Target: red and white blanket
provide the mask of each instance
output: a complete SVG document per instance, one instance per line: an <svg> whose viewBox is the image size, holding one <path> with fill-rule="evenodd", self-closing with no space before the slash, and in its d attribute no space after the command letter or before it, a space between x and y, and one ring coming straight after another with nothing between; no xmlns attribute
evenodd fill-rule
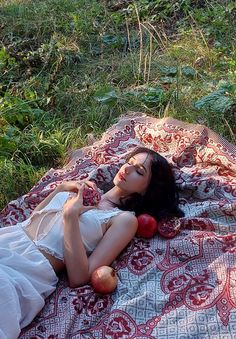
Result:
<svg viewBox="0 0 236 339"><path fill-rule="evenodd" d="M104 181L109 182L116 172L123 156L137 145L144 145L153 149L165 156L174 166L177 183L180 188L181 206L185 213L185 217L181 218L181 231L175 238L168 240L157 234L153 239L134 238L130 244L113 264L119 277L118 287L113 294L103 296L95 294L92 288L89 284L80 288L72 289L68 287L66 276L62 276L55 292L47 299L45 307L30 325L22 331L20 339L33 338L156 338L236 338L236 147L204 126L185 123L171 118L158 119L140 114L134 114L123 117L104 134L101 140L88 147L75 151L70 162L61 169L50 169L29 193L10 203L0 214L0 226L9 226L28 217L34 207L62 180L93 179L100 187Z"/></svg>

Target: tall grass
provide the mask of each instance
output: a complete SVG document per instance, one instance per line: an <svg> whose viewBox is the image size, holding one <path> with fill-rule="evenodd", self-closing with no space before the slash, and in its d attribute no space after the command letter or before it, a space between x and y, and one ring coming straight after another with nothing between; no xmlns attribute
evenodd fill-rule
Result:
<svg viewBox="0 0 236 339"><path fill-rule="evenodd" d="M32 187L41 177L46 171L46 167L36 168L30 164L28 164L20 159L16 162L11 160L3 159L5 160L0 160L0 171L1 183L0 198L1 206L4 207L8 202L17 197L28 192Z"/></svg>
<svg viewBox="0 0 236 339"><path fill-rule="evenodd" d="M1 43L0 54L0 171L3 181L0 187L0 207L28 190L48 168L62 166L69 151L87 144L87 135L91 133L98 137L121 115L130 110L143 111L156 117L171 116L190 122L203 123L231 141L235 142L236 125L235 100L236 65L235 60L235 10L234 3L230 1L224 4L219 0L201 2L194 2L187 0L180 2L175 1L141 0L134 2L67 0L48 1L44 0L2 0L0 6ZM214 92L219 93L219 107L212 105L196 104L200 100ZM221 95L227 104L227 109L221 105Z"/></svg>

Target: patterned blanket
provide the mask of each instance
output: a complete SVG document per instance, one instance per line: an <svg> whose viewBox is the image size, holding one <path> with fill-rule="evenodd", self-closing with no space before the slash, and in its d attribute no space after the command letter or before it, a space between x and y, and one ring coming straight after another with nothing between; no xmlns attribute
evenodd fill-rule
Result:
<svg viewBox="0 0 236 339"><path fill-rule="evenodd" d="M122 118L103 135L102 139L89 146L74 152L68 164L61 169L50 169L29 193L10 203L0 214L0 226L9 226L28 217L34 207L62 180L93 179L101 189L105 181L109 183L116 172L125 155L137 145L145 145L159 152L173 164L177 183L180 189L181 207L185 213L185 217L181 218L181 232L174 238L169 240L157 235L152 239L135 238L113 264L118 274L118 286L113 294L103 296L95 294L92 288L89 284L80 288L72 289L68 287L66 276L62 275L56 291L47 299L45 307L30 325L22 331L20 338L137 338L236 338L236 147L204 126L185 123L171 118L158 119L137 113Z"/></svg>

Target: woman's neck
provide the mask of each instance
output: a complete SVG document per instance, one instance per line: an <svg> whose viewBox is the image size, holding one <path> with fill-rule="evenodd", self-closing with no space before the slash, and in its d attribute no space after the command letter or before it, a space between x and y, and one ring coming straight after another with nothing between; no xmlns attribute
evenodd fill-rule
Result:
<svg viewBox="0 0 236 339"><path fill-rule="evenodd" d="M119 206L120 204L120 200L121 198L125 198L127 195L124 191L120 190L117 186L114 186L114 187L104 194L102 196L102 200L103 202L107 202L114 206L114 205Z"/></svg>

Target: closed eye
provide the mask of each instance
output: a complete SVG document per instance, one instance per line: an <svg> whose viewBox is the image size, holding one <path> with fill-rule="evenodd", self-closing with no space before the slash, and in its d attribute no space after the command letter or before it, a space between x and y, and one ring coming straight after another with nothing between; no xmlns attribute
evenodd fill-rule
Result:
<svg viewBox="0 0 236 339"><path fill-rule="evenodd" d="M143 176L144 174L137 169L136 171L139 175Z"/></svg>
<svg viewBox="0 0 236 339"><path fill-rule="evenodd" d="M136 165L131 161L128 161L127 164L134 166L136 169L136 171L139 175L144 176L143 170L140 166Z"/></svg>

